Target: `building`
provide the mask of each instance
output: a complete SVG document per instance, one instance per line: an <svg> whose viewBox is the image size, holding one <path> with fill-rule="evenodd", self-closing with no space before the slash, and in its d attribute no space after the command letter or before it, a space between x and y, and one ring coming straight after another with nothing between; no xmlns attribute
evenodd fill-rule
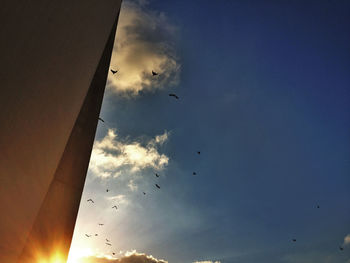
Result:
<svg viewBox="0 0 350 263"><path fill-rule="evenodd" d="M0 114L1 127L0 132L0 262L13 263L25 263L48 262L55 257L65 262L69 249L89 161L105 86L120 8L121 0L78 0L72 1L60 0L14 1L4 0L0 12L1 55L0 66L1 89L0 100L1 109Z"/></svg>

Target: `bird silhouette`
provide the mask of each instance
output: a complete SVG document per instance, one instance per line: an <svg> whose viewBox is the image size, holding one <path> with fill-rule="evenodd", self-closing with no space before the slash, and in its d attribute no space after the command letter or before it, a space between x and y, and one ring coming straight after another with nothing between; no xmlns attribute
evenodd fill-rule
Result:
<svg viewBox="0 0 350 263"><path fill-rule="evenodd" d="M193 172L194 177L196 174L196 172Z"/></svg>
<svg viewBox="0 0 350 263"><path fill-rule="evenodd" d="M154 76L158 75L158 73L153 71L152 69L152 76Z"/></svg>
<svg viewBox="0 0 350 263"><path fill-rule="evenodd" d="M103 122L106 122L101 118L100 117L97 119Z"/></svg>
<svg viewBox="0 0 350 263"><path fill-rule="evenodd" d="M95 234L95 236L98 236L98 234Z"/></svg>
<svg viewBox="0 0 350 263"><path fill-rule="evenodd" d="M88 199L87 202L91 202L93 203L95 202L91 199Z"/></svg>
<svg viewBox="0 0 350 263"><path fill-rule="evenodd" d="M155 175L156 177L160 177L159 176L156 172Z"/></svg>
<svg viewBox="0 0 350 263"><path fill-rule="evenodd" d="M100 223L97 225L102 226L105 224Z"/></svg>
<svg viewBox="0 0 350 263"><path fill-rule="evenodd" d="M157 184L154 185L159 189L160 189L160 186Z"/></svg>
<svg viewBox="0 0 350 263"><path fill-rule="evenodd" d="M293 242L296 242L296 239L292 239Z"/></svg>
<svg viewBox="0 0 350 263"><path fill-rule="evenodd" d="M107 245L111 246L111 244L109 243L104 243Z"/></svg>
<svg viewBox="0 0 350 263"><path fill-rule="evenodd" d="M202 153L199 151L197 151L197 154L200 155Z"/></svg>
<svg viewBox="0 0 350 263"><path fill-rule="evenodd" d="M342 252L344 249L344 248L340 246L339 247L339 248Z"/></svg>
<svg viewBox="0 0 350 263"><path fill-rule="evenodd" d="M116 205L111 208L113 208L118 209Z"/></svg>
<svg viewBox="0 0 350 263"><path fill-rule="evenodd" d="M145 194L147 193L143 192L144 195L147 195Z"/></svg>
<svg viewBox="0 0 350 263"><path fill-rule="evenodd" d="M112 242L110 240L106 239L106 242Z"/></svg>
<svg viewBox="0 0 350 263"><path fill-rule="evenodd" d="M168 95L175 98L178 99L180 98L175 94L171 93L171 94Z"/></svg>
<svg viewBox="0 0 350 263"><path fill-rule="evenodd" d="M91 237L91 235L85 234L86 237Z"/></svg>
<svg viewBox="0 0 350 263"><path fill-rule="evenodd" d="M119 71L117 70L110 69L112 70L110 71L114 74L113 75L117 73Z"/></svg>
<svg viewBox="0 0 350 263"><path fill-rule="evenodd" d="M317 208L320 208L319 204L318 206L317 204Z"/></svg>
<svg viewBox="0 0 350 263"><path fill-rule="evenodd" d="M117 253L113 252L112 255L115 255Z"/></svg>
<svg viewBox="0 0 350 263"><path fill-rule="evenodd" d="M109 189L106 189L106 192L109 192Z"/></svg>

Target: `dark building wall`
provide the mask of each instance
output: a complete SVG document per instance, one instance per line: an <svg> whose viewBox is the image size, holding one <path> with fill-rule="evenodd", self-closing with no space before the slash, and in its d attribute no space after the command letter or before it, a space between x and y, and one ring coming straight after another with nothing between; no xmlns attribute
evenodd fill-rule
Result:
<svg viewBox="0 0 350 263"><path fill-rule="evenodd" d="M0 69L1 88L0 101L1 108L0 115L0 210L0 262L15 263L24 248L27 239L47 195L78 116L100 61L112 29L115 24L120 7L120 0L77 0L73 1L59 0L39 0L37 1L3 1L0 11L0 48L1 52Z"/></svg>

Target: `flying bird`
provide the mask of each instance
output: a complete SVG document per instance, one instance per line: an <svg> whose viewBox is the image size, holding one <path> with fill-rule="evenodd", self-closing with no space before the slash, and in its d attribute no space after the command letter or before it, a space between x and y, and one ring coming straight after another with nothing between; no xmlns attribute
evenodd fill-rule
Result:
<svg viewBox="0 0 350 263"><path fill-rule="evenodd" d="M98 236L98 234L95 234L95 236Z"/></svg>
<svg viewBox="0 0 350 263"><path fill-rule="evenodd" d="M159 176L156 172L155 175L156 177L160 177Z"/></svg>
<svg viewBox="0 0 350 263"><path fill-rule="evenodd" d="M88 199L87 202L91 202L93 203L95 202L91 199Z"/></svg>
<svg viewBox="0 0 350 263"><path fill-rule="evenodd" d="M110 69L112 70L110 71L114 74L113 75L117 73L119 71L117 70Z"/></svg>
<svg viewBox="0 0 350 263"><path fill-rule="evenodd" d="M107 243L112 242L110 240L106 239L106 242L109 242Z"/></svg>
<svg viewBox="0 0 350 263"><path fill-rule="evenodd" d="M113 252L112 255L113 255L117 254Z"/></svg>
<svg viewBox="0 0 350 263"><path fill-rule="evenodd" d="M344 248L340 246L339 247L339 248L342 252L344 249Z"/></svg>
<svg viewBox="0 0 350 263"><path fill-rule="evenodd" d="M111 246L111 244L109 243L104 243L107 245Z"/></svg>
<svg viewBox="0 0 350 263"><path fill-rule="evenodd" d="M91 237L91 235L85 234L86 237Z"/></svg>
<svg viewBox="0 0 350 263"><path fill-rule="evenodd" d="M103 122L106 122L101 118L100 117L97 119Z"/></svg>
<svg viewBox="0 0 350 263"><path fill-rule="evenodd" d="M317 208L320 208L319 204L318 206L317 204Z"/></svg>
<svg viewBox="0 0 350 263"><path fill-rule="evenodd" d="M202 153L199 151L197 151L197 154L200 155Z"/></svg>
<svg viewBox="0 0 350 263"><path fill-rule="evenodd" d="M145 194L147 193L143 192L144 195L147 195Z"/></svg>
<svg viewBox="0 0 350 263"><path fill-rule="evenodd" d="M111 208L113 208L118 209L116 205Z"/></svg>
<svg viewBox="0 0 350 263"><path fill-rule="evenodd" d="M153 71L152 69L152 75L154 76L158 75L158 73Z"/></svg>
<svg viewBox="0 0 350 263"><path fill-rule="evenodd" d="M296 242L296 239L292 239L293 242Z"/></svg>
<svg viewBox="0 0 350 263"><path fill-rule="evenodd" d="M168 95L175 98L178 99L180 98L175 94L171 93L171 94Z"/></svg>
<svg viewBox="0 0 350 263"><path fill-rule="evenodd" d="M109 189L106 189L106 192L109 192Z"/></svg>
<svg viewBox="0 0 350 263"><path fill-rule="evenodd" d="M102 223L97 224L100 226L101 226L105 225Z"/></svg>
<svg viewBox="0 0 350 263"><path fill-rule="evenodd" d="M159 189L160 189L160 186L157 184L154 185Z"/></svg>
<svg viewBox="0 0 350 263"><path fill-rule="evenodd" d="M193 172L194 177L196 174L196 172Z"/></svg>

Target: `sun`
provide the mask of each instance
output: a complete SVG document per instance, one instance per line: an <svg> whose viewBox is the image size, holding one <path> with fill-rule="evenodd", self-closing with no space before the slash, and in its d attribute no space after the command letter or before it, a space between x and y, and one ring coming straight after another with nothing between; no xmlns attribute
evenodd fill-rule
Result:
<svg viewBox="0 0 350 263"><path fill-rule="evenodd" d="M39 258L38 263L66 263L65 257L59 252L55 252L53 255L48 258Z"/></svg>

